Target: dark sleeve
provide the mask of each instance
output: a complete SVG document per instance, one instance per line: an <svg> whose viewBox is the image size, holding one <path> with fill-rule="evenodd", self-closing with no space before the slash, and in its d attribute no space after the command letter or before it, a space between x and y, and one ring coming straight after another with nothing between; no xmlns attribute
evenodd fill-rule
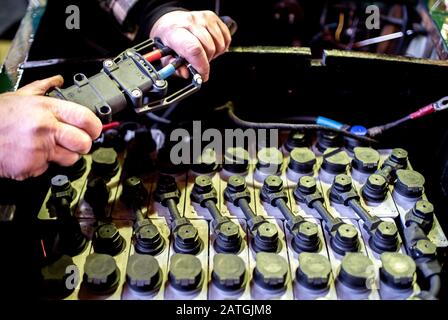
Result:
<svg viewBox="0 0 448 320"><path fill-rule="evenodd" d="M171 11L178 10L186 10L182 4L182 1L152 0L97 0L102 8L112 15L115 19L122 27L124 31L131 32L135 31L138 27L142 32L146 32L148 34L154 23L163 15Z"/></svg>

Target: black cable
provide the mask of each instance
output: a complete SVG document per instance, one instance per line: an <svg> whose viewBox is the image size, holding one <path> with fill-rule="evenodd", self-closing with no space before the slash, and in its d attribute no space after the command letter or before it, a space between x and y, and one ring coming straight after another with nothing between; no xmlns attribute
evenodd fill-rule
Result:
<svg viewBox="0 0 448 320"><path fill-rule="evenodd" d="M373 127L368 129L368 135L372 137L382 134L383 132L399 125L411 119L409 115L402 118L392 122L382 125Z"/></svg>
<svg viewBox="0 0 448 320"><path fill-rule="evenodd" d="M434 274L436 275L431 276L429 280L429 292L435 297L437 297L439 294L441 287L441 280L439 275L438 274Z"/></svg>
<svg viewBox="0 0 448 320"><path fill-rule="evenodd" d="M311 124L302 124L280 123L260 123L252 122L241 119L235 115L233 106L233 102L229 102L224 105L215 109L216 110L227 110L229 118L238 126L243 127L257 129L269 129L292 130L322 130L335 132L357 140L374 144L378 143L378 141L365 136L359 136L354 134L347 131L337 129L319 125Z"/></svg>

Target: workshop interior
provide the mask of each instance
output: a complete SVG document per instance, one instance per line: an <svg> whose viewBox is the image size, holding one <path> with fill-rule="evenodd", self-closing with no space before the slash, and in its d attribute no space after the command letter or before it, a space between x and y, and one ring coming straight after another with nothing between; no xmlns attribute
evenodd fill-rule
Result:
<svg viewBox="0 0 448 320"><path fill-rule="evenodd" d="M76 102L92 110L103 122L102 136L93 142L91 151L70 167L51 165L43 175L23 181L0 179L0 288L11 297L47 300L444 300L448 298L447 263L448 239L448 86L444 79L448 72L448 5L445 1L393 0L374 1L316 0L209 0L187 1L189 10L213 10L233 32L231 49L211 62L210 80L205 82L186 60L158 40L139 32L131 39L95 1L35 0L28 3L19 24L8 31L11 43L0 73L0 92L13 91L33 81L61 73L65 80L64 87L51 89L47 96ZM257 133L276 129L279 135L259 137L255 143L247 136L229 148L226 139L238 130ZM171 154L180 141L171 139L173 132L185 132L181 140L187 144L189 163L174 163ZM80 7L80 29L65 29L68 5ZM218 150L207 148L212 139L202 137L208 129L222 137ZM174 75L180 65L188 66L188 80ZM199 160L195 159L194 142L201 138ZM163 56L173 56L173 60L164 66Z"/></svg>

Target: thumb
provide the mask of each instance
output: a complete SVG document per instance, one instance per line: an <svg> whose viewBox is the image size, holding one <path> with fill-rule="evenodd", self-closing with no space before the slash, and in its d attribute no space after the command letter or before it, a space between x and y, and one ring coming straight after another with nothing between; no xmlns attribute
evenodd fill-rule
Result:
<svg viewBox="0 0 448 320"><path fill-rule="evenodd" d="M44 95L50 89L54 87L59 87L63 85L64 80L62 76L61 75L57 75L52 77L40 80L35 81L17 90L17 93L21 95Z"/></svg>

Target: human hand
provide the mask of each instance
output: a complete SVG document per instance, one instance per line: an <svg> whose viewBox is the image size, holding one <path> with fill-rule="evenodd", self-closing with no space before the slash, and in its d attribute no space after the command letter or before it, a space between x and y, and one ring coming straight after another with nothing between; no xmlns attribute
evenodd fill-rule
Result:
<svg viewBox="0 0 448 320"><path fill-rule="evenodd" d="M165 45L171 48L178 54L186 59L201 75L204 81L208 81L210 70L209 62L228 50L231 40L231 35L229 29L213 11L171 11L159 18L153 26L150 33L151 38L159 37ZM184 66L178 70L182 77L188 78L188 71Z"/></svg>
<svg viewBox="0 0 448 320"><path fill-rule="evenodd" d="M96 139L101 133L102 125L99 119L87 108L71 102L43 96L51 87L60 87L63 83L63 79L60 75L42 80L36 81L23 87L15 92L0 94L0 177L10 178L20 180L37 176L45 172L48 167L49 162L54 162L64 166L72 165L80 158L80 154L87 154L91 147L92 139Z"/></svg>

